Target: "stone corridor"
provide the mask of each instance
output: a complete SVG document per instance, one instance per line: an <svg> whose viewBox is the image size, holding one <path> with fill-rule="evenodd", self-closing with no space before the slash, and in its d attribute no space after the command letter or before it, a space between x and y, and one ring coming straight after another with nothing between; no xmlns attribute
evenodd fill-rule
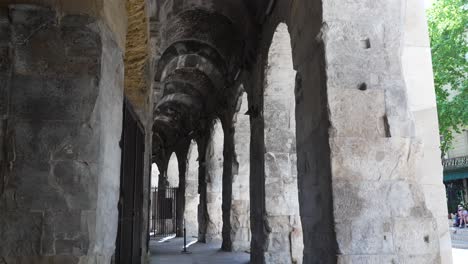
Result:
<svg viewBox="0 0 468 264"><path fill-rule="evenodd" d="M437 115L428 35L422 0L85 0L1 0L0 5L0 264L138 264L166 260L170 263L337 264L375 263L410 264L450 264L452 259L440 157ZM184 222L190 237L198 237L190 256L169 254L179 250ZM148 234L161 235L162 226L178 238L157 245Z"/></svg>
<svg viewBox="0 0 468 264"><path fill-rule="evenodd" d="M191 245L188 249L189 254L183 254L181 253L183 246L183 238L176 238L160 243L153 240L150 244L151 259L150 264L246 264L250 263L250 257L248 253L242 252L225 252L220 250L221 244L219 243L210 243L206 244L202 243L198 243ZM193 242L189 240L188 243Z"/></svg>

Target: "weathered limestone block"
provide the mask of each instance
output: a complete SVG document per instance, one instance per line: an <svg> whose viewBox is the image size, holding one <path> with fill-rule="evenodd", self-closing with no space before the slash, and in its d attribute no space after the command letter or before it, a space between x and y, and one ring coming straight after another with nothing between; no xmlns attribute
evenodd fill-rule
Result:
<svg viewBox="0 0 468 264"><path fill-rule="evenodd" d="M12 5L7 9L11 32L10 51L12 63L11 82L5 82L11 96L7 133L12 135L8 145L15 157L11 162L4 191L0 195L0 221L3 225L0 229L0 255L10 263L108 263L114 251L117 228L117 205L119 192L121 151L118 144L122 128L123 72L122 54L109 30L98 20L85 15L56 14L54 10L32 5ZM1 34L1 43L5 42L6 35ZM4 21L3 17L0 21L1 28Z"/></svg>
<svg viewBox="0 0 468 264"><path fill-rule="evenodd" d="M328 96L330 110L331 126L331 137L362 137L367 138L386 137L385 116L385 95L383 90L375 90L361 91L357 89L329 89Z"/></svg>
<svg viewBox="0 0 468 264"><path fill-rule="evenodd" d="M0 254L2 257L13 256L19 256L38 255L42 252L41 245L41 235L45 220L42 212L30 212L17 210L15 211L3 211L0 220L1 227L0 228L0 233L2 238L0 250Z"/></svg>
<svg viewBox="0 0 468 264"><path fill-rule="evenodd" d="M212 129L211 138L208 145L206 153L206 168L207 200L207 215L208 219L206 233L206 238L207 242L214 240L221 240L221 234L223 222L222 219L222 186L223 164L223 150L224 136L222 127L220 122L216 121Z"/></svg>
<svg viewBox="0 0 468 264"><path fill-rule="evenodd" d="M435 254L438 250L439 246L438 241L438 234L436 228L436 224L433 218L414 217L412 218L397 219L394 226L395 244L397 252L402 255L420 255Z"/></svg>
<svg viewBox="0 0 468 264"><path fill-rule="evenodd" d="M382 138L372 139L357 137L335 137L330 140L332 160L332 171L335 179L340 179L352 181L380 181L407 180L413 182L417 180L415 168L416 164L420 159L421 151L421 144L412 139L396 138Z"/></svg>
<svg viewBox="0 0 468 264"><path fill-rule="evenodd" d="M442 205L428 196L433 195L443 201L443 196L436 186L432 187L422 185L419 164L425 148L420 139L416 138L414 122L408 106L407 88L403 74L401 54L404 37L405 10L406 1L397 0L383 1L338 1L323 1L323 13L324 25L321 38L325 44L327 67L328 102L332 128L330 135L335 230L338 244L339 263L441 263L439 241L440 233L437 228L437 210L445 211Z"/></svg>
<svg viewBox="0 0 468 264"><path fill-rule="evenodd" d="M186 228L188 236L197 236L198 234L199 228L197 216L198 216L198 205L200 200L200 196L198 193L199 180L198 177L198 146L193 140L189 150L188 157L188 161L186 178L185 199L186 202L184 215Z"/></svg>
<svg viewBox="0 0 468 264"><path fill-rule="evenodd" d="M264 157L266 222L268 233L266 251L264 255L266 263L302 263L302 228L299 220L299 211L297 175L297 165L291 163L296 161L296 133L295 108L296 102L294 94L296 77L296 73L293 68L291 46L287 26L281 23L275 31L268 55L268 63L265 69L264 105L263 107L265 152ZM293 246L293 240L298 244Z"/></svg>
<svg viewBox="0 0 468 264"><path fill-rule="evenodd" d="M350 254L366 255L367 254L392 254L394 247L393 235L392 228L393 230L392 221L385 215L380 218L370 217L368 221L353 221L353 219L347 220L345 219L337 221L336 232L344 235L338 236L338 244L340 253L345 255Z"/></svg>
<svg viewBox="0 0 468 264"><path fill-rule="evenodd" d="M249 116L245 115L248 110L247 94L243 92L243 95L239 98L237 114L234 115L234 126L235 130L234 135L234 149L235 159L233 167L232 200L231 215L231 228L232 246L234 251L246 251L250 250L251 233L250 228L250 123Z"/></svg>

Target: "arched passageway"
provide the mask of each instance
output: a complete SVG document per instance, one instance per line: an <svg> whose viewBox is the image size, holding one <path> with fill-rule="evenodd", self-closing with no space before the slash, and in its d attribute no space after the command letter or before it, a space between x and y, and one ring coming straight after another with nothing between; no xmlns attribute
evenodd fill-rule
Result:
<svg viewBox="0 0 468 264"><path fill-rule="evenodd" d="M187 189L187 155L191 139L198 143L199 234L201 240L223 239L214 246L227 252L247 245L245 211L244 185L246 166L241 161L249 158L250 250L252 263L275 262L271 254L294 258L294 245L282 247L273 244L298 225L292 220L285 231L278 231L271 216L293 216L272 206L272 201L283 202L271 190L284 181L269 181L274 173L285 175L280 168L294 167L292 151L274 150L289 145L269 139L269 128L283 116L271 118L265 110L277 106L268 102L269 77L285 74L286 70L268 76L269 51L279 22L285 22L289 28L295 77L297 179L300 215L304 242L303 263L368 263L383 262L450 263L450 247L438 144L436 109L432 88L427 33L420 1L253 0L249 1L215 0L132 0L101 1L2 0L0 7L0 260L9 263L54 263L87 264L99 262L139 263L147 260L148 204L151 162L156 162L160 170L158 187L168 187L167 171L171 154L176 153L178 161L178 189ZM243 131L232 121L241 92L241 83L248 95L248 106L245 112L250 122L250 154L244 157L235 132ZM214 120L220 120L225 139L213 148L211 134ZM177 226L179 231L187 202L177 209ZM286 152L291 165L277 166L280 162ZM186 201L188 192L179 192L177 200ZM209 185L221 181L221 191ZM222 221L214 221L213 207ZM288 131L283 130L279 137L289 137Z"/></svg>

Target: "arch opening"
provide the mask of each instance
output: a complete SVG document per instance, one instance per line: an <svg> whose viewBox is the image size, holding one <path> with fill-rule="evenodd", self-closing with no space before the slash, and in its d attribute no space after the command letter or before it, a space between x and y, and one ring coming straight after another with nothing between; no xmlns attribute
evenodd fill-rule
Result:
<svg viewBox="0 0 468 264"><path fill-rule="evenodd" d="M173 153L170 158L168 164L166 175L167 179L167 187L171 188L175 188L179 186L180 178L179 165L179 161L177 156L176 153Z"/></svg>
<svg viewBox="0 0 468 264"><path fill-rule="evenodd" d="M268 225L265 259L266 263L302 263L303 240L298 197L296 138L296 126L295 113L296 103L294 91L295 87L296 72L293 68L291 41L286 23L281 23L276 28L268 54L267 65L265 69L264 102L263 112L264 118L264 133L265 155L264 161L265 171L265 206Z"/></svg>

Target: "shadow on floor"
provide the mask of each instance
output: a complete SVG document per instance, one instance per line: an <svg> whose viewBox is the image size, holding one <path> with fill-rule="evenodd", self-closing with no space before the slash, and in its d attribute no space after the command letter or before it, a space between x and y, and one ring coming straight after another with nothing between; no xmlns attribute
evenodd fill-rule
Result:
<svg viewBox="0 0 468 264"><path fill-rule="evenodd" d="M174 238L161 243L157 241L153 240L150 242L151 264L245 264L250 263L250 255L242 252L224 252L220 250L221 243L210 243L206 244L202 243L196 243L190 246L188 250L192 254L182 254L181 252L183 248L183 238ZM187 240L187 244L196 241L192 240Z"/></svg>

